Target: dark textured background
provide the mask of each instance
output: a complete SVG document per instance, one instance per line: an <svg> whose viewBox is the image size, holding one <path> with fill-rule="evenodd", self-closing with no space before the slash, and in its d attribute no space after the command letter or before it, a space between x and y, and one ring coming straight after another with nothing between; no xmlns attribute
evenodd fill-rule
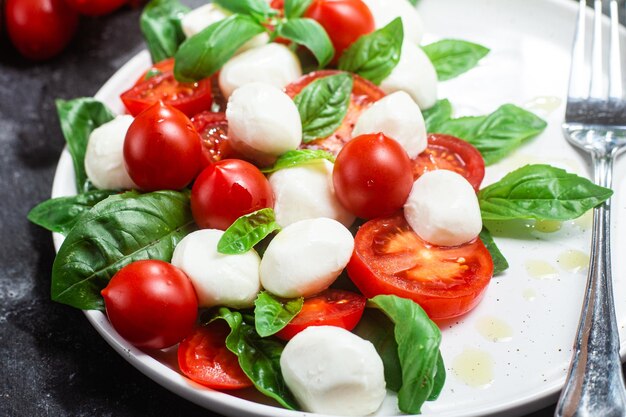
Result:
<svg viewBox="0 0 626 417"><path fill-rule="evenodd" d="M137 24L139 15L137 10L124 9L106 18L82 20L78 34L68 49L54 60L41 64L30 63L19 57L9 44L4 34L0 35L0 364L0 416L190 416L212 417L216 415L194 405L162 388L135 369L109 347L91 326L80 311L49 301L50 274L54 253L50 233L29 223L25 217L31 207L49 197L56 163L64 143L54 109L54 99L90 96L126 61L144 47ZM536 417L552 416L553 408L548 408L532 415ZM198 0L184 2L194 6L204 2Z"/></svg>

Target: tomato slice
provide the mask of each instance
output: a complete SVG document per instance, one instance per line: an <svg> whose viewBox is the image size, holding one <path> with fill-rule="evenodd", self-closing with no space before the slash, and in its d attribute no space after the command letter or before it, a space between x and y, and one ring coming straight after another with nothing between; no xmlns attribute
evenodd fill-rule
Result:
<svg viewBox="0 0 626 417"><path fill-rule="evenodd" d="M427 149L420 154L412 161L414 178L416 179L426 172L438 169L447 169L458 173L467 179L477 192L485 175L485 166L483 157L477 149L469 143L453 136L442 134L429 134Z"/></svg>
<svg viewBox="0 0 626 417"><path fill-rule="evenodd" d="M482 297L493 274L493 262L488 251L480 239L455 247L442 247L431 245L424 241L413 231L405 220L403 214L399 213L391 217L372 220L361 226L355 238L355 250L347 267L348 275L365 296L370 298L380 294L391 294L411 299L420 305L432 319L438 320L456 317L466 313L476 306Z"/></svg>
<svg viewBox="0 0 626 417"><path fill-rule="evenodd" d="M361 113L378 100L385 96L384 92L374 84L367 80L357 75L353 75L354 82L350 105L347 113L341 126L331 135L326 138L318 139L301 145L301 148L316 149L322 149L337 155L345 143L347 143L352 137L352 131ZM285 92L292 98L298 94L309 84L319 78L340 73L342 71L332 70L322 70L307 74L285 88Z"/></svg>
<svg viewBox="0 0 626 417"><path fill-rule="evenodd" d="M208 78L194 83L180 83L174 77L173 69L174 63L172 58L155 65L140 77L135 86L121 94L120 98L131 115L136 116L144 110L159 101L176 108L190 117L205 110L210 110L213 101L212 94L212 79ZM152 70L157 74L147 79L146 75Z"/></svg>
<svg viewBox="0 0 626 417"><path fill-rule="evenodd" d="M134 87L146 81L146 78L151 78L152 76L159 75L166 72L172 72L174 68L175 62L173 58L169 58L162 61L155 63L153 63L151 67L142 74L136 81ZM147 76L150 75L150 77Z"/></svg>
<svg viewBox="0 0 626 417"><path fill-rule="evenodd" d="M178 345L178 361L179 367L183 374L197 383L211 388L223 390L238 389L248 387L252 384L239 365L237 356L228 350L225 344L225 340L229 333L229 329L227 324L219 320L202 327L198 327Z"/></svg>
<svg viewBox="0 0 626 417"><path fill-rule="evenodd" d="M220 113L205 111L194 116L191 120L195 128L202 138L203 149L202 164L205 167L222 159L237 158L236 154L228 140L228 124L225 113Z"/></svg>
<svg viewBox="0 0 626 417"><path fill-rule="evenodd" d="M363 313L366 303L366 298L361 295L348 291L336 289L328 289L317 295L306 299L302 309L298 315L294 317L290 323L277 333L278 337L284 340L289 340L309 326L321 326L325 325L341 327L348 330L352 330L358 323Z"/></svg>

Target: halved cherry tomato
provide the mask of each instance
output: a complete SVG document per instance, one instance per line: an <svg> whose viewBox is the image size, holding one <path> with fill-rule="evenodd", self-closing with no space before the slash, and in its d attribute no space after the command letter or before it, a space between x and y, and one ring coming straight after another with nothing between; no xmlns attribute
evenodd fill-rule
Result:
<svg viewBox="0 0 626 417"><path fill-rule="evenodd" d="M245 388L253 385L239 365L237 356L228 350L225 344L225 340L229 333L228 325L222 321L217 320L205 326L198 327L178 345L178 361L179 367L183 374L197 383L215 389L224 390Z"/></svg>
<svg viewBox="0 0 626 417"><path fill-rule="evenodd" d="M171 264L158 260L143 260L131 263L118 271L101 292L105 302L107 316L118 333L131 343L140 348L161 349L171 346L181 341L192 331L197 317L198 305L196 293L192 283L184 272Z"/></svg>
<svg viewBox="0 0 626 417"><path fill-rule="evenodd" d="M314 0L303 16L309 18L316 20L327 32L335 49L335 60L337 60L350 45L363 35L373 32L375 28L374 18L368 6L361 0Z"/></svg>
<svg viewBox="0 0 626 417"><path fill-rule="evenodd" d="M333 172L333 182L336 196L340 203L347 209L358 217L368 219L390 215L402 208L408 197L414 182L411 170L411 162L404 148L396 141L380 133L357 136L346 144L337 156Z"/></svg>
<svg viewBox="0 0 626 417"><path fill-rule="evenodd" d="M336 289L328 289L315 296L305 299L302 310L294 317L290 323L277 333L278 337L284 340L289 340L306 328L312 326L322 326L327 325L341 327L347 330L352 330L358 323L363 313L366 303L366 298L361 295L348 291Z"/></svg>
<svg viewBox="0 0 626 417"><path fill-rule="evenodd" d="M125 4L128 3L128 0L64 0L69 6L81 14L91 16L100 16L108 14L120 8Z"/></svg>
<svg viewBox="0 0 626 417"><path fill-rule="evenodd" d="M401 213L392 217L376 219L365 223L358 231L355 240L355 250L347 268L349 276L365 296L370 298L380 294L391 294L413 300L421 306L432 319L438 320L456 317L466 313L476 306L482 297L493 274L493 262L488 251L480 239L457 247L442 247L431 245L423 241L410 227Z"/></svg>
<svg viewBox="0 0 626 417"><path fill-rule="evenodd" d="M194 219L200 228L209 228L225 230L240 216L265 208L273 208L274 202L274 195L269 182L256 166L239 159L225 159L210 165L201 172L194 183L191 194L191 208Z"/></svg>
<svg viewBox="0 0 626 417"><path fill-rule="evenodd" d="M326 138L320 139L301 145L301 148L316 149L322 149L337 155L344 145L346 143L352 139L352 131L361 113L378 100L385 96L384 92L374 84L367 80L357 75L353 75L354 84L349 107L346 115L342 124L333 134ZM340 71L332 70L323 70L310 73L302 77L298 80L290 84L285 88L285 92L292 98L298 94L309 84L319 78L340 73Z"/></svg>
<svg viewBox="0 0 626 417"><path fill-rule="evenodd" d="M170 59L157 64L151 68L158 70L158 74L145 80L147 71L140 79L135 86L121 94L120 98L131 115L136 116L147 108L159 101L176 108L190 117L203 111L210 109L213 101L212 94L212 82L210 77L194 83L180 83L174 78L173 67L173 60ZM140 82L142 77L144 80Z"/></svg>
<svg viewBox="0 0 626 417"><path fill-rule="evenodd" d="M419 178L423 173L438 169L447 169L458 173L467 179L477 192L485 175L485 166L483 157L477 149L466 141L449 135L441 134L430 134L428 137L428 146L426 150L419 155L412 161L413 165L413 169L414 179Z"/></svg>
<svg viewBox="0 0 626 417"><path fill-rule="evenodd" d="M144 82L148 79L160 74L173 71L175 63L174 58L169 58L162 61L155 63L138 78L134 85L134 87Z"/></svg>
<svg viewBox="0 0 626 417"><path fill-rule="evenodd" d="M224 113L220 113L205 111L194 116L191 120L195 128L201 136L203 148L202 157L202 165L205 167L220 160L234 157L235 153L228 141L228 122Z"/></svg>

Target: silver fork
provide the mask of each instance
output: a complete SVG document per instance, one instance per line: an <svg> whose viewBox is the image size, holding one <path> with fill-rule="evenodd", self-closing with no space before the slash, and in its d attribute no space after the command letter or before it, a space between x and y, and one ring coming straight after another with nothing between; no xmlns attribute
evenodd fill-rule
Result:
<svg viewBox="0 0 626 417"><path fill-rule="evenodd" d="M566 139L572 144L590 154L596 184L611 188L613 163L616 156L626 148L626 95L622 72L626 57L621 54L620 43L619 13L620 1L609 0L609 13L610 27L608 49L603 40L606 17L602 13L604 0L594 0L594 19L590 37L592 41L590 64L586 57L587 36L586 23L588 11L584 0L580 0L577 28L574 43L565 120L562 127ZM612 287L610 241L610 200L594 209L591 254L587 283L581 315L568 375L555 412L555 417L619 417L626 417L626 396L619 352L619 338L615 315Z"/></svg>

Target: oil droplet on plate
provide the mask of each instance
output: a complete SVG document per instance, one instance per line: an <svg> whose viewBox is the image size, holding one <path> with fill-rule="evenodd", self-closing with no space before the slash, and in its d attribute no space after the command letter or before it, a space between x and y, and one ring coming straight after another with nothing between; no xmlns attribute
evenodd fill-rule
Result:
<svg viewBox="0 0 626 417"><path fill-rule="evenodd" d="M590 259L589 255L587 253L577 250L567 250L558 256L557 260L562 269L572 273L576 273L581 272L588 267Z"/></svg>
<svg viewBox="0 0 626 417"><path fill-rule="evenodd" d="M531 288L528 288L523 291L522 295L527 301L531 301L531 302L535 300L537 296L537 294L535 290Z"/></svg>
<svg viewBox="0 0 626 417"><path fill-rule="evenodd" d="M494 379L494 370L493 360L490 354L481 350L473 348L467 348L453 360L452 369L457 378L470 387L484 387L490 384Z"/></svg>
<svg viewBox="0 0 626 417"><path fill-rule="evenodd" d="M549 263L545 261L539 260L527 260L525 264L526 269L529 275L534 278L539 279L550 279L558 277L558 271Z"/></svg>
<svg viewBox="0 0 626 417"><path fill-rule="evenodd" d="M479 333L488 340L494 342L506 342L511 340L513 336L513 329L505 322L495 317L483 317L478 320L475 326Z"/></svg>
<svg viewBox="0 0 626 417"><path fill-rule="evenodd" d="M558 221L548 220L541 220L535 222L534 229L537 231L545 233L553 233L559 231L562 227L562 222Z"/></svg>
<svg viewBox="0 0 626 417"><path fill-rule="evenodd" d="M524 107L528 110L533 112L542 113L543 117L549 115L559 108L562 102L562 98L551 96L540 96L526 103Z"/></svg>

